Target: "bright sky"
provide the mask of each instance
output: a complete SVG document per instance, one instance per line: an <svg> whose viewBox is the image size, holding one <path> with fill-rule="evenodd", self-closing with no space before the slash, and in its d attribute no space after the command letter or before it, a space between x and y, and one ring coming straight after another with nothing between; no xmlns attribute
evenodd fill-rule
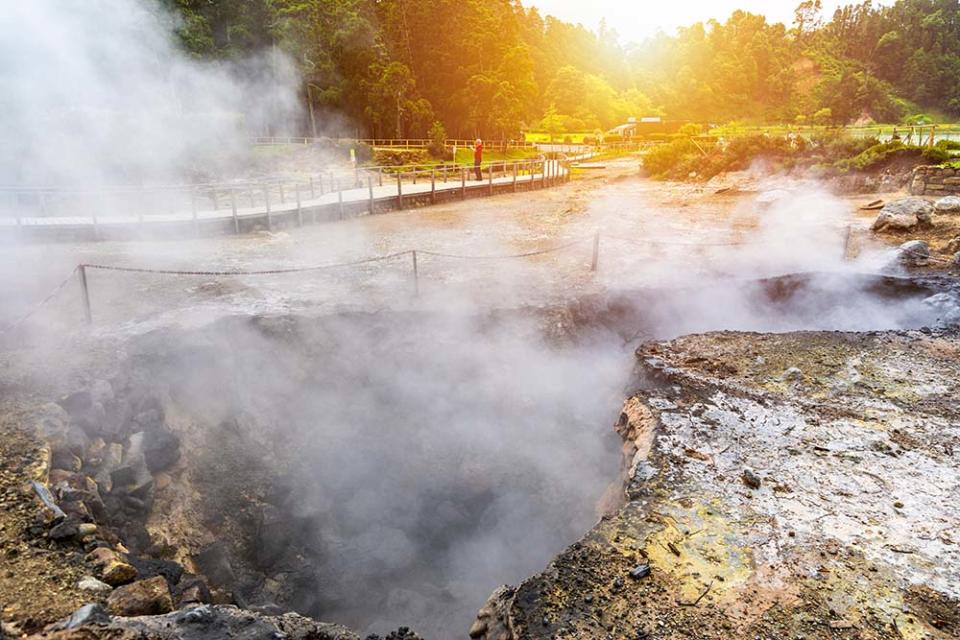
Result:
<svg viewBox="0 0 960 640"><path fill-rule="evenodd" d="M569 22L580 23L591 29L596 29L601 19L605 18L608 26L618 32L622 42L638 41L661 30L672 34L676 27L714 18L724 21L736 8L765 15L772 22L783 22L788 25L792 23L794 9L802 0L563 0L524 0L524 6L536 6L544 16L548 14ZM823 0L824 18L829 19L838 5L851 4L855 0ZM879 4L890 4L885 1Z"/></svg>

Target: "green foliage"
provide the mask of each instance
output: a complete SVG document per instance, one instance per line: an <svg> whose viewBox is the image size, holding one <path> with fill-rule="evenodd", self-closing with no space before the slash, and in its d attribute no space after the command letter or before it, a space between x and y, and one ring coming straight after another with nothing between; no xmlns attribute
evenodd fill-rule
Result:
<svg viewBox="0 0 960 640"><path fill-rule="evenodd" d="M697 136L701 135L702 131L702 127L700 124L692 123L688 123L683 125L682 125L678 131L679 134L685 136Z"/></svg>
<svg viewBox="0 0 960 640"><path fill-rule="evenodd" d="M703 122L739 121L832 125L860 122L925 122L960 116L960 7L955 0L899 0L893 4L861 2L842 6L826 20L820 0L802 0L796 10L792 27L769 23L761 16L737 10L726 19L694 24L627 48L606 27L596 32L549 17L514 0L439 0L430 3L405 0L159 0L178 13L177 33L185 50L204 59L243 58L278 46L295 61L303 78L302 99L339 135L361 129L370 137L426 137L437 120L455 138L510 139L538 124L561 138L565 133L597 129L605 131L631 117L662 114L670 119Z"/></svg>
<svg viewBox="0 0 960 640"><path fill-rule="evenodd" d="M956 150L960 150L960 141L949 140L947 139L943 139L936 142L936 147L937 147L946 151Z"/></svg>
<svg viewBox="0 0 960 640"><path fill-rule="evenodd" d="M931 164L941 164L950 160L952 156L946 149L935 146L926 148L922 153L922 157Z"/></svg>
<svg viewBox="0 0 960 640"><path fill-rule="evenodd" d="M647 173L652 177L660 178L677 176L683 173L682 169L690 164L691 160L701 155L699 151L689 138L681 138L668 143L655 146L644 156L643 165Z"/></svg>
<svg viewBox="0 0 960 640"><path fill-rule="evenodd" d="M373 161L376 166L402 166L418 164L426 164L431 160L427 150L414 148L409 149L403 148L379 148L374 151Z"/></svg>
<svg viewBox="0 0 960 640"><path fill-rule="evenodd" d="M447 137L447 132L441 122L435 120L429 132L430 143L428 147L428 152L435 158L443 160L447 160L451 158L451 153L447 151L445 144Z"/></svg>

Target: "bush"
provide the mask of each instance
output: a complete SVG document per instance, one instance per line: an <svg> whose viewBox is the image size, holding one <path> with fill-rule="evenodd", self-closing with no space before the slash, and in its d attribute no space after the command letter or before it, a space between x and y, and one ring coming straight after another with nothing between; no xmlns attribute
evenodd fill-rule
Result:
<svg viewBox="0 0 960 640"><path fill-rule="evenodd" d="M427 148L428 152L435 158L443 160L449 159L450 155L446 148L445 143L447 136L446 130L440 121L435 121L431 127L429 134L430 142Z"/></svg>
<svg viewBox="0 0 960 640"><path fill-rule="evenodd" d="M428 162L430 158L426 149L386 148L381 148L375 150L374 157L374 161L377 166L399 166L417 164L424 164Z"/></svg>
<svg viewBox="0 0 960 640"><path fill-rule="evenodd" d="M644 157L643 164L649 176L659 178L672 176L682 172L682 168L689 164L691 157L695 158L701 156L700 152L689 138L682 138L672 142L652 147Z"/></svg>
<svg viewBox="0 0 960 640"><path fill-rule="evenodd" d="M822 108L812 115L812 119L815 124L821 125L825 125L830 124L833 120L833 114L831 108Z"/></svg>
<svg viewBox="0 0 960 640"><path fill-rule="evenodd" d="M936 147L947 151L954 150L960 150L960 142L946 139L942 139L936 143Z"/></svg>
<svg viewBox="0 0 960 640"><path fill-rule="evenodd" d="M941 164L950 160L952 156L946 149L935 146L925 149L922 153L923 158L933 164Z"/></svg>
<svg viewBox="0 0 960 640"><path fill-rule="evenodd" d="M702 127L700 124L692 123L688 123L681 126L678 131L679 134L685 136L693 137L701 135L702 131Z"/></svg>

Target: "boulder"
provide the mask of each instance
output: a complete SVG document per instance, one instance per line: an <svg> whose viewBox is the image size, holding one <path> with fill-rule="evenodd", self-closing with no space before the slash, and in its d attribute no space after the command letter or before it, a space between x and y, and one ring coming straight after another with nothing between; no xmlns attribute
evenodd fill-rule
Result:
<svg viewBox="0 0 960 640"><path fill-rule="evenodd" d="M910 197L894 201L887 204L883 207L871 228L874 232L887 231L901 231L930 226L934 209L929 202L921 198Z"/></svg>
<svg viewBox="0 0 960 640"><path fill-rule="evenodd" d="M154 473L168 469L180 459L180 440L164 423L144 433L143 452L148 469Z"/></svg>
<svg viewBox="0 0 960 640"><path fill-rule="evenodd" d="M91 576L86 576L79 581L77 586L81 591L85 591L93 593L107 593L113 590L113 587Z"/></svg>
<svg viewBox="0 0 960 640"><path fill-rule="evenodd" d="M131 565L116 559L106 563L102 570L101 579L106 583L112 586L120 586L131 582L137 578L138 574L137 570Z"/></svg>
<svg viewBox="0 0 960 640"><path fill-rule="evenodd" d="M168 613L173 610L173 601L166 579L161 576L157 576L145 580L141 580L114 590L107 599L106 603L109 611L115 615L126 616L158 615Z"/></svg>
<svg viewBox="0 0 960 640"><path fill-rule="evenodd" d="M896 260L900 265L910 267L924 266L928 263L930 255L929 245L925 242L920 240L912 240L901 245L896 250Z"/></svg>
<svg viewBox="0 0 960 640"><path fill-rule="evenodd" d="M948 197L941 198L934 203L934 208L938 214L951 214L960 213L960 197L956 196L946 196Z"/></svg>

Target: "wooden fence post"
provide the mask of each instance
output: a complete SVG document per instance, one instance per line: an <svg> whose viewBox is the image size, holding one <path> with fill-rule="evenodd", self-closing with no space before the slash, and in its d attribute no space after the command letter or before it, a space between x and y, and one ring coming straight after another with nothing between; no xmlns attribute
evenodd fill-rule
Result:
<svg viewBox="0 0 960 640"><path fill-rule="evenodd" d="M466 169L461 167L461 199L466 199Z"/></svg>
<svg viewBox="0 0 960 640"><path fill-rule="evenodd" d="M488 168L489 173L488 176L488 195L493 195L493 181L494 165L491 163Z"/></svg>
<svg viewBox="0 0 960 640"><path fill-rule="evenodd" d="M369 212L371 215L375 213L374 206L375 208L374 199L374 194L372 180L372 176L367 175L367 181L369 200Z"/></svg>
<svg viewBox="0 0 960 640"><path fill-rule="evenodd" d="M515 192L517 191L517 165L516 160L512 165L512 191Z"/></svg>
<svg viewBox="0 0 960 640"><path fill-rule="evenodd" d="M436 171L437 170L433 169L431 175L431 204L435 204L436 200Z"/></svg>
<svg viewBox="0 0 960 640"><path fill-rule="evenodd" d="M412 259L413 274L414 284L414 295L418 297L420 292L419 285L418 265L417 258L417 250L411 251Z"/></svg>
<svg viewBox="0 0 960 640"><path fill-rule="evenodd" d="M86 265L82 264L78 266L80 279L85 318L86 322L88 325L92 324L92 314L89 291L86 272Z"/></svg>
<svg viewBox="0 0 960 640"><path fill-rule="evenodd" d="M398 203L398 209L403 209L402 179L402 173L398 171L397 176Z"/></svg>
<svg viewBox="0 0 960 640"><path fill-rule="evenodd" d="M237 207L236 194L235 190L231 189L231 205L235 234L240 234L238 215Z"/></svg>
<svg viewBox="0 0 960 640"><path fill-rule="evenodd" d="M299 183L295 181L294 188L295 186L296 208L297 218L299 227L303 227L302 209L301 205L300 188Z"/></svg>
<svg viewBox="0 0 960 640"><path fill-rule="evenodd" d="M270 201L269 186L264 187L264 191L266 207L266 213L267 227L268 231L272 231L272 222Z"/></svg>

